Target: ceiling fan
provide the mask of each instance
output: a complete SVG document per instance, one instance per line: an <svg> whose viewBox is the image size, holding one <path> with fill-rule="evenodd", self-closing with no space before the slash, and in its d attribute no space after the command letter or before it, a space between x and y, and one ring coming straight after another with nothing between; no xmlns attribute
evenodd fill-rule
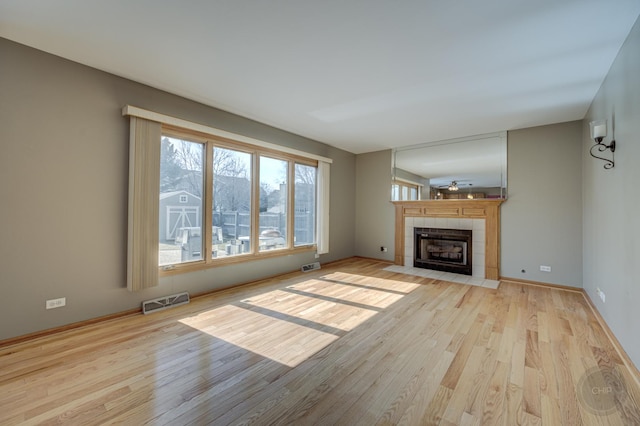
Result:
<svg viewBox="0 0 640 426"><path fill-rule="evenodd" d="M461 189L462 187L466 186L471 187L472 185L471 183L465 184L464 181L454 180L451 183L443 185L437 186L438 189L445 189L451 191L457 191Z"/></svg>

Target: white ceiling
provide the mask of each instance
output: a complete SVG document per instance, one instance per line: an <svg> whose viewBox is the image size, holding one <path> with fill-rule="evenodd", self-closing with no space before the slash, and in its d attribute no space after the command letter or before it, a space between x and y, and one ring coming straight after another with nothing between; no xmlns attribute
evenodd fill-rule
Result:
<svg viewBox="0 0 640 426"><path fill-rule="evenodd" d="M582 119L621 46L640 13L640 0L469 0L447 1L423 0L229 0L225 1L91 0L0 0L0 36L27 45L356 153L505 130Z"/></svg>

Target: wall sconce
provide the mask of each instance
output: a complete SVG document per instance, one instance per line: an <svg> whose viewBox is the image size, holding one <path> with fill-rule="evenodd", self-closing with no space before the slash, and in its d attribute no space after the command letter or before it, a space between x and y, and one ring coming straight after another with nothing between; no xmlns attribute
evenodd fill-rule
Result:
<svg viewBox="0 0 640 426"><path fill-rule="evenodd" d="M590 150L590 155L595 158L600 159L606 162L604 166L605 169L610 169L614 167L613 153L615 153L616 143L612 136L612 141L608 144L601 143L607 134L607 120L598 120L590 122L590 126L591 138L595 141L595 145L592 146ZM605 152L608 148L612 153L612 158L611 160L593 154L594 148L597 148L597 152Z"/></svg>

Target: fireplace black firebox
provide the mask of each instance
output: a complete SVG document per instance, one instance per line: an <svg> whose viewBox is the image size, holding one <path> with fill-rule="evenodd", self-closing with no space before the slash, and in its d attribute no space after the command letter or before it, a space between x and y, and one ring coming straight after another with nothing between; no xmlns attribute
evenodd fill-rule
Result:
<svg viewBox="0 0 640 426"><path fill-rule="evenodd" d="M468 275L472 275L472 230L429 228L414 228L414 267L450 272Z"/></svg>

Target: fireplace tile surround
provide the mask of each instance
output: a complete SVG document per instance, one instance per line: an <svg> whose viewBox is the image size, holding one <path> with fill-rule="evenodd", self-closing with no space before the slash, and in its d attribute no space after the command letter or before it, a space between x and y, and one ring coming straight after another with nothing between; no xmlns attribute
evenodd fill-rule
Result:
<svg viewBox="0 0 640 426"><path fill-rule="evenodd" d="M475 200L442 200L400 201L392 202L395 206L395 265L408 267L413 265L413 249L414 227L423 227L461 229L471 229L473 233L473 278L482 279L499 280L500 206L504 199L477 199Z"/></svg>
<svg viewBox="0 0 640 426"><path fill-rule="evenodd" d="M414 236L414 228L430 228L453 229L472 230L473 234L472 249L472 277L485 279L485 219L468 219L448 218L426 217L407 217L405 220L405 227L404 234L405 238L404 259L404 266L413 266Z"/></svg>
<svg viewBox="0 0 640 426"><path fill-rule="evenodd" d="M387 271L422 277L451 282L467 285L476 286L493 289L497 289L499 287L500 281L496 280L484 279L458 274L408 266L391 265L383 269Z"/></svg>

